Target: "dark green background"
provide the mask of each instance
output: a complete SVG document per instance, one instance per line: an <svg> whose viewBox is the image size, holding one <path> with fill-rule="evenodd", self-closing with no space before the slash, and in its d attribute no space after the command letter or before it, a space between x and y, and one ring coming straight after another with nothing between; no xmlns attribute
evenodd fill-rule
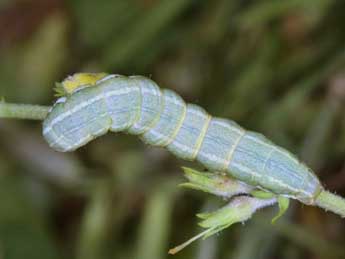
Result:
<svg viewBox="0 0 345 259"><path fill-rule="evenodd" d="M81 0L69 1L47 0L1 0L0 5L0 95L10 102L52 105L54 83L75 72L104 72L130 75L139 74L149 76L162 87L173 89L187 101L199 104L214 115L233 119L246 128L263 133L274 141L297 154L315 170L327 188L345 196L345 130L344 109L345 89L345 2L336 0L244 1L236 0ZM40 122L0 120L0 259L34 259L72 258L85 259L130 258L151 259L172 258L166 254L169 249L201 231L197 226L196 212L215 209L225 203L206 194L176 187L184 180L179 166L185 165L198 167L175 158L164 150L145 146L137 138L122 134L108 134L73 153L63 154L50 150L41 135ZM293 202L288 214L275 225L271 225L270 221L277 208L262 211L244 225L238 224L211 238L188 247L174 258L219 259L314 259L345 258L345 220L319 209Z"/></svg>

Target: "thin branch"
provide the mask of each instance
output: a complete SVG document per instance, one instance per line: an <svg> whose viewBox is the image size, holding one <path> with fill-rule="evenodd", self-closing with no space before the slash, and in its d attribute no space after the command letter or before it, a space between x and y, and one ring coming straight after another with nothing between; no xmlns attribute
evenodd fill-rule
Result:
<svg viewBox="0 0 345 259"><path fill-rule="evenodd" d="M341 217L345 217L345 199L337 195L324 190L320 193L315 202L315 204L319 207L323 208L327 211L331 211L341 216Z"/></svg>
<svg viewBox="0 0 345 259"><path fill-rule="evenodd" d="M28 104L17 104L2 102L0 102L0 118L4 118L23 119L40 120L44 120L48 113L50 108L49 106L32 105Z"/></svg>

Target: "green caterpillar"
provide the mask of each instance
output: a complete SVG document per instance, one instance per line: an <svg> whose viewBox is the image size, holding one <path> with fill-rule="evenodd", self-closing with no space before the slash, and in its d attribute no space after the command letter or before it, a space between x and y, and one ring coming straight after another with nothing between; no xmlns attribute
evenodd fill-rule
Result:
<svg viewBox="0 0 345 259"><path fill-rule="evenodd" d="M296 199L306 204L315 204L316 199L323 189L317 177L311 170L288 151L276 145L260 134L246 130L230 120L212 117L202 108L193 104L187 104L173 91L159 88L152 80L141 76L130 76L95 74L77 74L62 82L63 88L67 95L57 100L43 124L43 135L51 147L58 151L72 151L84 145L93 139L109 131L116 132L124 132L139 136L145 142L154 146L164 147L178 157L190 161L196 160L212 172L222 172L249 185L284 197Z"/></svg>

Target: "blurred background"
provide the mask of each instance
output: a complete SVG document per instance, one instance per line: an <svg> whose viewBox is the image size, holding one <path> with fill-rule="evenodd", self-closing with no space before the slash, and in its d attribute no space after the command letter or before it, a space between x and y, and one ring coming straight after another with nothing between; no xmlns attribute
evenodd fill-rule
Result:
<svg viewBox="0 0 345 259"><path fill-rule="evenodd" d="M74 72L105 72L129 75L138 74L150 77L162 87L173 89L187 101L199 104L214 115L233 119L248 129L261 132L277 143L299 155L319 176L327 189L345 196L345 128L344 111L345 89L345 2L333 0L250 1L226 0L76 0L72 1L46 0L0 0L0 95L9 102L49 105L54 101L53 85ZM173 257L167 255L167 250L200 232L195 214L221 207L225 202L204 193L178 188L177 184L184 181L180 166L185 165L203 169L194 164L179 160L164 150L146 146L135 137L123 134L108 134L73 153L63 154L52 151L41 137L41 122L0 120L0 258L52 259L59 258L96 259L121 258L161 259ZM197 242L176 255L175 259L274 259L314 259L345 258L345 221L337 216L317 208L308 207L294 201L287 214L274 225L269 223L278 208L266 209L244 224L237 224L204 241Z"/></svg>

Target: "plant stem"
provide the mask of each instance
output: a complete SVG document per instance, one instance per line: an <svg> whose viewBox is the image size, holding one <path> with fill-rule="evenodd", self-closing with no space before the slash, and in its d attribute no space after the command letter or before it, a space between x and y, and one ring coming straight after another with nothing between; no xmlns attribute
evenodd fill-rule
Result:
<svg viewBox="0 0 345 259"><path fill-rule="evenodd" d="M319 207L323 208L327 211L331 211L341 216L341 217L345 217L345 199L337 195L327 191L323 190L316 199L315 204Z"/></svg>
<svg viewBox="0 0 345 259"><path fill-rule="evenodd" d="M9 118L22 119L41 120L45 119L49 111L50 107L48 106L33 105L27 104L15 104L3 102L0 102L0 118Z"/></svg>
<svg viewBox="0 0 345 259"><path fill-rule="evenodd" d="M44 120L48 113L51 107L49 106L34 105L26 104L17 104L2 102L0 102L0 118L28 119L35 120ZM327 211L331 211L341 216L341 217L345 217L345 200L341 197L324 190L320 193L315 202L316 206L323 208Z"/></svg>

